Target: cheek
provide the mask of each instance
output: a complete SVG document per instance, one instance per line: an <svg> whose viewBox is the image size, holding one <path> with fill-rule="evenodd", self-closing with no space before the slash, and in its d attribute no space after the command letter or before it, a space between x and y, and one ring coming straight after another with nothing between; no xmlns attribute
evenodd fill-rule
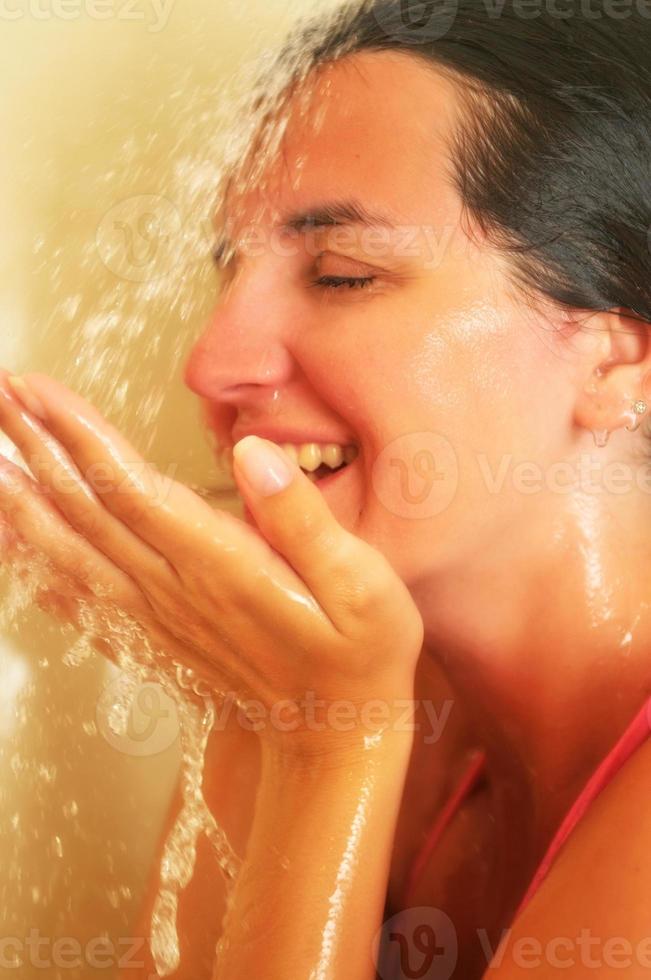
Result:
<svg viewBox="0 0 651 980"><path fill-rule="evenodd" d="M524 314L506 305L502 308L477 300L471 304L434 316L428 329L412 332L412 343L405 345L400 369L404 382L401 402L402 410L414 420L430 421L434 428L451 440L459 451L474 450L531 453L541 446L540 435L550 431L550 410L561 420L568 401L568 392L561 351L549 336L541 336Z"/></svg>
<svg viewBox="0 0 651 980"><path fill-rule="evenodd" d="M549 334L528 320L525 312L474 296L463 306L450 302L444 311L438 296L435 314L422 313L434 304L430 295L407 310L403 306L373 325L364 351L342 355L342 367L349 380L347 418L367 452L364 474L363 507L357 532L386 555L405 582L414 583L430 571L491 545L509 525L514 509L523 504L505 485L496 493L494 477L508 461L544 461L562 441L571 408L571 392L561 350Z"/></svg>
<svg viewBox="0 0 651 980"><path fill-rule="evenodd" d="M488 490L480 460L493 464L494 457L527 445L532 440L517 432L519 419L524 419L524 400L529 384L526 374L514 373L515 352L507 325L486 309L433 318L429 330L414 321L403 325L401 336L388 357L386 350L371 358L361 390L371 453L367 464L368 498L365 518L366 538L389 555L408 581L426 564L443 555L452 541L462 542L464 528L475 535L495 504ZM523 402L520 414L513 409L518 400Z"/></svg>

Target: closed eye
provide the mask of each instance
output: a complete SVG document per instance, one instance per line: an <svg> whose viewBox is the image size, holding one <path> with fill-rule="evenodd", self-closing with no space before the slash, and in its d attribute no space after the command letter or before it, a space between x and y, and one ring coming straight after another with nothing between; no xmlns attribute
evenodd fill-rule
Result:
<svg viewBox="0 0 651 980"><path fill-rule="evenodd" d="M338 289L346 287L350 289L359 289L367 287L374 282L375 277L371 276L367 277L322 276L312 282L310 286L326 289Z"/></svg>

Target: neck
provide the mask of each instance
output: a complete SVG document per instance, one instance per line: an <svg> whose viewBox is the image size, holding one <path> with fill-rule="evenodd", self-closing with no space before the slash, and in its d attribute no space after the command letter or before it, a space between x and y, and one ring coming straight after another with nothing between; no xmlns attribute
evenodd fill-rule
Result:
<svg viewBox="0 0 651 980"><path fill-rule="evenodd" d="M540 507L545 518L507 536L509 541L489 550L411 589L425 620L424 655L439 662L465 711L474 719L477 741L487 752L487 774L495 790L498 808L527 829L527 850L535 861L592 772L651 691L651 615L649 592L651 549L640 528L650 527L648 513L633 513L630 496L617 514L612 503L575 496L554 508L550 501Z"/></svg>

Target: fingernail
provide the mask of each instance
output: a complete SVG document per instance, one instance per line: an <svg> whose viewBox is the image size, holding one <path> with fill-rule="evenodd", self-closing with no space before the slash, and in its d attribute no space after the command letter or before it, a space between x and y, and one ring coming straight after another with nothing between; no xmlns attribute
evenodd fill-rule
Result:
<svg viewBox="0 0 651 980"><path fill-rule="evenodd" d="M270 496L286 488L296 476L297 467L280 450L255 436L246 436L234 445L233 452L234 460L252 488L262 496Z"/></svg>
<svg viewBox="0 0 651 980"><path fill-rule="evenodd" d="M31 389L23 377L19 376L9 376L7 380L18 400L33 414L41 419L46 419L46 411L44 406L40 400Z"/></svg>

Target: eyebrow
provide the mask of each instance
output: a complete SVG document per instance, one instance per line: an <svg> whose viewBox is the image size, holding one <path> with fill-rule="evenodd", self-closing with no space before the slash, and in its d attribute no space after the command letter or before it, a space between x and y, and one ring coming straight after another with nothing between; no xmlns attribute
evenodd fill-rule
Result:
<svg viewBox="0 0 651 980"><path fill-rule="evenodd" d="M292 231L304 232L309 229L315 229L338 226L384 227L394 230L396 229L395 219L390 215L370 209L357 199L347 199L319 203L309 208L285 214L277 227L283 231ZM212 253L215 261L218 265L226 253L233 247L228 237L221 237Z"/></svg>
<svg viewBox="0 0 651 980"><path fill-rule="evenodd" d="M359 225L365 227L373 227L382 226L391 228L395 227L393 220L388 215L369 209L359 201L354 199L340 201L326 202L309 209L291 214L286 217L282 226L286 230L294 229L301 231L307 228L335 226L342 226Z"/></svg>

